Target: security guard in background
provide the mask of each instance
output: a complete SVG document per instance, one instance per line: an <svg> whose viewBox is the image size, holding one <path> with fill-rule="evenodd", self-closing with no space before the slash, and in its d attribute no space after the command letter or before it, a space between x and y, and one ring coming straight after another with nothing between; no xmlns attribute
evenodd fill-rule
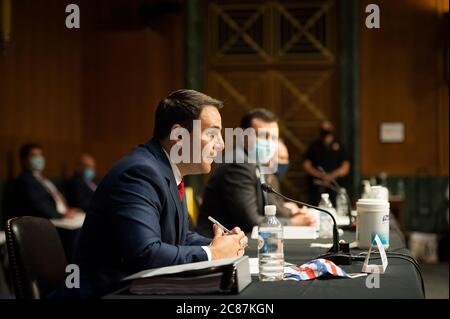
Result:
<svg viewBox="0 0 450 319"><path fill-rule="evenodd" d="M345 177L349 174L350 164L346 152L342 145L335 139L334 130L332 123L328 121L323 121L320 126L320 139L312 143L307 150L304 159L303 166L308 176L308 184L310 192L310 199L311 203L317 205L320 201L321 193L329 193L334 206L335 203L336 192L332 191L329 187L334 187L331 180L335 179L339 185L344 186L346 182Z"/></svg>

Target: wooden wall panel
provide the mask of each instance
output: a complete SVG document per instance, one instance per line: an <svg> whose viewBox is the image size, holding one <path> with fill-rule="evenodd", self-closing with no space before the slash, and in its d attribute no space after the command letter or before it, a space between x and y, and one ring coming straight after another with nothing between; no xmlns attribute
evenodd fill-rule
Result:
<svg viewBox="0 0 450 319"><path fill-rule="evenodd" d="M302 166L302 159L309 143L318 138L318 129L320 121L328 119L338 122L339 114L337 83L338 67L336 1L325 0L321 1L209 1L207 8L207 41L206 45L207 65L206 73L207 91L213 96L224 100L225 104L222 113L224 127L237 127L241 117L250 109L263 107L271 110L279 116L280 133L288 145L291 157L291 165L287 177L283 181L286 190L293 196L302 196L306 195L305 176Z"/></svg>
<svg viewBox="0 0 450 319"><path fill-rule="evenodd" d="M445 1L419 0L407 0L391 1L383 0L378 2L381 12L381 29L366 29L362 18L361 23L361 141L360 149L362 175L369 176L385 171L390 175L412 176L417 174L419 170L424 170L433 175L448 174L448 138L443 137L444 131L448 132L448 92L448 83L443 80L443 66L441 62L445 40L442 35L442 24L443 12L448 10L448 1L445 9ZM403 121L406 130L404 143L396 144L383 144L378 140L380 122ZM362 1L361 16L365 17L364 8L371 1Z"/></svg>
<svg viewBox="0 0 450 319"><path fill-rule="evenodd" d="M65 7L70 1L52 0L46 1L22 0L13 2L12 43L5 56L0 56L0 178L17 174L19 170L17 155L20 145L29 141L36 141L44 146L48 163L46 173L53 178L71 174L80 153L84 151L91 152L98 160L99 175L103 175L112 164L135 146L151 137L153 126L153 113L157 103L171 91L182 87L184 83L184 15L181 6L180 11L153 17L152 21L144 27L139 19L138 7L143 1L135 0L130 1L80 0L81 30L69 30L65 28Z"/></svg>
<svg viewBox="0 0 450 319"><path fill-rule="evenodd" d="M94 155L98 159L99 173L104 173L108 168L136 145L145 142L152 136L153 126L153 116L156 104L170 92L183 86L183 61L182 20L180 16L166 21L167 27L166 32L158 32L150 30L115 32L93 32L86 36L84 41L83 68L83 148Z"/></svg>
<svg viewBox="0 0 450 319"><path fill-rule="evenodd" d="M79 153L81 141L81 36L79 31L66 29L64 23L65 15L65 7L70 1L51 0L47 1L21 0L12 2L12 26L11 43L0 59L0 177L5 177L19 173L18 149L23 143L34 141L44 145L47 161L47 173L51 176L59 176L70 169L72 157Z"/></svg>

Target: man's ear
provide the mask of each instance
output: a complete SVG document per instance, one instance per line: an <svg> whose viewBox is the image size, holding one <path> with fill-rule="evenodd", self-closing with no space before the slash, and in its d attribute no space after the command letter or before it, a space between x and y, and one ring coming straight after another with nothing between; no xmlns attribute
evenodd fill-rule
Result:
<svg viewBox="0 0 450 319"><path fill-rule="evenodd" d="M171 133L173 130L183 127L179 124L174 124L171 128ZM181 139L179 138L176 140L172 140L175 142L179 141Z"/></svg>

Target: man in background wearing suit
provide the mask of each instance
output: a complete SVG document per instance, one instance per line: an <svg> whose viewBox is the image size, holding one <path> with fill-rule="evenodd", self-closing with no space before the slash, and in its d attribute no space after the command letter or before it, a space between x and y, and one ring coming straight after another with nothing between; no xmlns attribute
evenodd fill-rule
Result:
<svg viewBox="0 0 450 319"><path fill-rule="evenodd" d="M45 158L41 147L36 144L26 144L20 150L19 154L22 167L22 172L14 182L13 189L12 217L27 216L32 216L50 219L71 219L85 213L81 210L68 205L65 198L53 183L43 173L45 166ZM67 259L72 261L75 244L79 231L57 228Z"/></svg>
<svg viewBox="0 0 450 319"><path fill-rule="evenodd" d="M57 188L43 173L45 166L45 160L41 146L31 143L21 147L19 154L20 160L22 167L22 173L19 175L14 184L14 195L13 212L14 216L33 216L51 219L68 218L72 218L83 211L78 209L69 207L64 197Z"/></svg>
<svg viewBox="0 0 450 319"><path fill-rule="evenodd" d="M114 289L121 279L128 275L145 269L194 262L241 256L247 244L247 237L238 227L234 228L230 234L226 234L214 224L214 236L212 240L188 230L188 216L184 191L183 177L187 175L209 173L214 157L225 147L221 135L221 117L218 109L222 107L222 102L192 90L179 90L172 93L160 102L155 113L153 138L145 144L139 145L128 155L115 164L102 180L94 194L82 230L78 247L76 261L80 268L81 279L79 293L81 297L91 297L100 296ZM176 152L170 151L181 145L189 149L189 157L187 161L175 162ZM202 152L199 162L192 159L197 155L193 145L200 145ZM187 139L172 133L184 130L192 133ZM193 126L200 123L201 127L201 135L193 132Z"/></svg>
<svg viewBox="0 0 450 319"><path fill-rule="evenodd" d="M91 155L87 154L82 154L79 161L77 170L72 178L68 182L67 189L66 193L68 202L72 207L76 207L82 209L83 211L87 211L90 202L95 191L97 187L95 180L95 168L96 164L95 160Z"/></svg>
<svg viewBox="0 0 450 319"><path fill-rule="evenodd" d="M276 152L279 130L276 116L267 109L256 109L245 114L241 121L240 127L244 130L250 128L254 129L258 138L252 147L256 148L256 154L264 154L264 157L256 158L256 163L251 163L248 159L249 143L244 144L245 159L243 163L236 162L219 164L215 169L206 186L198 224L198 231L207 236L211 231L207 228L207 217L211 216L221 221L224 226L238 224L244 232L251 232L253 227L260 224L264 218L264 205L269 204L278 204L270 202L261 188L261 183L266 182L263 167L268 165ZM313 216L306 211L299 209L295 211L279 206L277 212L280 222L285 225L309 225L313 223ZM267 133L261 138L260 130Z"/></svg>

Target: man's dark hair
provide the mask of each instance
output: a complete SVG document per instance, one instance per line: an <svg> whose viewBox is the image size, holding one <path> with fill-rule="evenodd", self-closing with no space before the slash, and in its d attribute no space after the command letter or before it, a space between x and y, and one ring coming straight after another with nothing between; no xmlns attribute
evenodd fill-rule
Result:
<svg viewBox="0 0 450 319"><path fill-rule="evenodd" d="M177 124L191 132L193 127L193 120L199 119L202 109L206 106L213 106L219 109L223 107L223 103L222 102L195 90L182 89L170 93L166 98L159 102L155 114L154 129L153 134L154 138L161 140L169 136L173 125Z"/></svg>
<svg viewBox="0 0 450 319"><path fill-rule="evenodd" d="M19 151L19 157L21 162L23 162L28 158L30 154L33 149L39 149L43 148L38 144L34 143L29 143L22 146Z"/></svg>
<svg viewBox="0 0 450 319"><path fill-rule="evenodd" d="M240 125L241 128L244 129L251 127L252 121L254 119L259 119L265 122L269 123L273 122L277 122L278 120L277 116L272 112L268 110L263 108L258 108L260 109L255 109L248 112L242 117Z"/></svg>

